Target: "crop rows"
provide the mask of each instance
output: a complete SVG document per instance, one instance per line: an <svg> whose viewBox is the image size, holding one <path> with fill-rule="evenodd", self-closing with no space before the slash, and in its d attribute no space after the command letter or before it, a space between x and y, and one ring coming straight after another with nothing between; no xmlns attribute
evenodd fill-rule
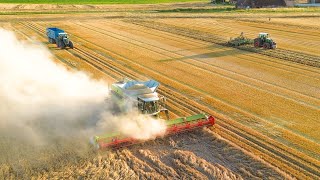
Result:
<svg viewBox="0 0 320 180"><path fill-rule="evenodd" d="M296 170L302 167L308 171L317 175L317 171L311 169L315 168L305 168L308 166L305 164L300 164L304 161L296 160L300 158L280 152L278 147L272 147L272 145L267 143L263 140L259 138L258 134L254 134L247 129L243 131L251 133L246 134L241 132L241 127L238 123L236 126L234 122L225 123L226 119L221 119L218 122L219 129L221 134L228 139L232 140L232 141L246 149L248 149L258 154L259 151L264 153L264 155L269 154L265 158L269 157L269 162L273 162L272 164L277 166L280 164L276 163L280 160L285 162L279 163L283 165L287 163L293 164L292 167L287 167L285 168L290 171L293 166ZM99 56L98 58L92 51L75 48L75 53L84 60L89 59L95 59L94 61L99 64L92 64L93 61L87 62L90 63L100 70L107 69L106 71L109 75L111 71L118 76L125 76L130 77L134 79L138 78L141 79L141 75L136 75L136 73L128 73L128 69L120 69L119 65L114 64L107 66L101 64L100 60L106 61L106 58ZM190 114L194 113L203 112L203 111L209 114L216 114L216 113L202 105L196 103L191 101L186 98L180 98L184 96L180 93L174 92L164 87L160 88L160 92L170 99L174 105L186 111ZM42 33L40 29L28 24L27 26L32 29ZM239 142L240 138L242 142Z"/></svg>
<svg viewBox="0 0 320 180"><path fill-rule="evenodd" d="M164 23L138 20L133 21L126 21L129 22L146 27L155 29L180 35L204 41L210 42L224 46L228 46L224 38L222 38L211 33L204 32L197 30L193 29L189 29L175 26ZM238 46L234 48L264 55L289 61L315 67L320 67L320 57L293 51L279 48L275 50L267 50L254 48L251 46L248 45L244 46Z"/></svg>
<svg viewBox="0 0 320 180"><path fill-rule="evenodd" d="M127 157L127 154L130 154L128 158L129 159L125 159L126 163L136 172L139 177L148 177L152 176L157 177L157 175L153 173L151 174L149 174L150 170L145 170L148 172L144 172L144 169L140 166L145 166L142 164L144 164L148 167L146 168L149 169L151 168L145 163L142 163L142 161L131 155L132 150L131 152L128 151L117 153L117 158L118 158L122 159L122 155L125 154ZM212 141L212 140L207 142L202 140L203 141L201 141L208 145L217 145L217 149L223 144L227 144L216 140ZM96 62L92 58L88 58L93 54L99 57L99 55L95 54L95 52L90 51L90 55L87 56L88 55L81 54L87 57L86 58L86 60L88 60L92 66L96 66L95 65ZM200 174L196 171L199 171L204 172L200 169L202 168L195 170L186 165L183 166L190 169L190 176L194 176ZM186 174L184 173L186 172L178 170L181 168L178 164L176 164L178 169L175 169L176 172L183 176ZM242 159L242 161L241 165L247 161L247 158L243 158L238 156L238 158ZM174 162L178 161L174 155L170 161L174 161ZM257 171L254 170L249 173L254 174L261 171L261 169ZM113 76L114 74L112 70L110 70L110 72L106 75L111 75ZM227 175L226 173L218 175L218 177L223 177ZM196 137L204 136L204 135L197 133ZM101 68L102 69L106 68L102 66L101 65L102 64L98 63ZM208 140L211 138L207 138L211 136L205 135L206 139ZM166 174L168 173L163 171L159 173L162 174ZM87 177L91 177L92 173L88 174L87 173ZM264 171L264 175L270 174L266 171ZM235 151L231 149L230 153L234 152ZM256 168L261 167L259 166L253 166ZM212 176L208 174L207 173L208 177L212 177ZM91 172L92 168L89 170L86 171ZM277 175L273 175L274 177L278 177ZM103 60L107 60L108 59L102 58ZM259 174L257 175L261 177L261 172L260 175ZM159 144L157 144L157 147L159 147ZM145 158L141 158L145 160L147 159ZM208 169L204 171L211 170L209 169ZM31 28L31 30L33 30L34 31L35 30ZM40 29L38 30L41 32L42 32ZM42 35L42 33L38 33L41 35ZM143 146L147 145L148 147L148 144L146 144ZM100 168L102 167L98 166L96 166ZM264 166L263 169L266 169ZM42 40L45 38L41 38ZM69 51L65 51L63 52L67 52ZM203 162L201 163L205 163L207 162ZM215 154L218 152L216 151L215 150L216 153ZM191 135L195 133L190 134ZM211 147L210 150L212 150ZM211 165L210 165L211 167L213 166ZM99 174L98 172L97 176ZM45 176L48 177L48 175ZM77 51L80 49L76 50ZM77 56L78 57L81 55ZM187 137L189 136L184 136ZM206 143L211 143L209 144ZM174 152L176 155L175 151Z"/></svg>

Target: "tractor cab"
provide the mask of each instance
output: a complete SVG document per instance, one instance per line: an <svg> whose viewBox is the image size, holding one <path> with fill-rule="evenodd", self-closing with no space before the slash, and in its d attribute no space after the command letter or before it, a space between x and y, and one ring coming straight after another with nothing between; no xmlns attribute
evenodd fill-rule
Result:
<svg viewBox="0 0 320 180"><path fill-rule="evenodd" d="M66 33L59 33L59 39L63 41L66 45L69 44L69 35Z"/></svg>
<svg viewBox="0 0 320 180"><path fill-rule="evenodd" d="M68 40L69 36L67 33L63 32L64 33L59 33L59 37L60 39L67 38Z"/></svg>
<svg viewBox="0 0 320 180"><path fill-rule="evenodd" d="M258 37L255 39L254 40L254 46L257 47L263 47L265 49L275 49L276 47L276 42L275 42L270 38L268 33L262 33L264 32L260 33L259 33Z"/></svg>
<svg viewBox="0 0 320 180"><path fill-rule="evenodd" d="M269 34L267 33L259 33L258 38L265 39L265 40L269 38Z"/></svg>

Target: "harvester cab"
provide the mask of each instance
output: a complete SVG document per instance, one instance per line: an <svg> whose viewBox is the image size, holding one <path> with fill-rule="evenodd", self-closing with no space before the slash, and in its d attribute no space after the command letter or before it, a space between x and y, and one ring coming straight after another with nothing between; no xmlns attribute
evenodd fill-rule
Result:
<svg viewBox="0 0 320 180"><path fill-rule="evenodd" d="M257 47L263 47L265 49L276 49L277 45L276 47L276 42L275 42L270 38L268 33L259 33L258 37L255 39L254 40L254 46Z"/></svg>

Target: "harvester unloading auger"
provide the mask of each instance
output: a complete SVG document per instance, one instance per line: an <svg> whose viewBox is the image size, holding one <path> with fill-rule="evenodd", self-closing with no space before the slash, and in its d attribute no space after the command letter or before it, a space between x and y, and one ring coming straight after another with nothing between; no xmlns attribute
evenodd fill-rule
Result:
<svg viewBox="0 0 320 180"><path fill-rule="evenodd" d="M112 84L111 89L111 96L117 104L117 106L121 112L126 112L128 107L127 104L132 104L133 102L134 107L137 107L138 111L143 114L153 116L156 118L160 118L160 113L164 113L167 119L165 122L167 127L164 135L160 135L162 136L179 133L184 131L188 131L193 129L212 126L215 124L215 120L213 116L208 116L202 113L187 117L183 117L175 119L169 120L168 110L166 108L165 97L158 95L157 90L160 84L156 80L143 81L135 81L126 80ZM126 136L118 132L113 132L115 133L111 133L93 137L93 144L98 148L115 148L122 147L141 142L141 140Z"/></svg>

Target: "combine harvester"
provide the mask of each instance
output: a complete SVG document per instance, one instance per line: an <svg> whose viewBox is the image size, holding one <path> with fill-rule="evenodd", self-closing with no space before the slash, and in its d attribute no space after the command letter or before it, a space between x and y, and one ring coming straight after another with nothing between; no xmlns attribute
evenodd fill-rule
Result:
<svg viewBox="0 0 320 180"><path fill-rule="evenodd" d="M165 98L159 95L156 91L160 84L157 81L151 80L143 82L141 81L133 81L126 80L112 84L111 91L112 98L116 101L121 112L128 112L128 104L133 104L137 109L140 113L147 115L153 116L156 118L160 118L160 113L164 112L167 118L166 123L167 128L165 134L166 135L174 134L198 128L212 126L216 123L214 117L201 114L169 120L168 110L166 108L165 102ZM138 143L143 141L134 138L125 136L122 134L116 132L112 133L93 137L92 141L96 148L117 148L126 146Z"/></svg>

